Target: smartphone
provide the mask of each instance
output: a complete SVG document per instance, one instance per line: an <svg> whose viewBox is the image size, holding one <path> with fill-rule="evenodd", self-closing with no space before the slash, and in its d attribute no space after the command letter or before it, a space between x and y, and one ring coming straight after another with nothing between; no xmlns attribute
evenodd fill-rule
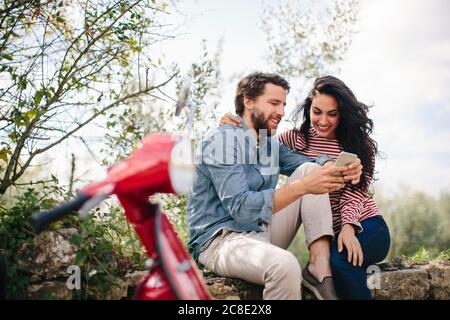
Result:
<svg viewBox="0 0 450 320"><path fill-rule="evenodd" d="M358 158L359 157L355 154L346 152L341 152L338 157L335 163L336 166L345 166L357 160Z"/></svg>
<svg viewBox="0 0 450 320"><path fill-rule="evenodd" d="M358 158L359 157L355 154L346 152L341 152L338 157L335 163L335 166L345 166L357 160ZM335 174L338 176L342 176L342 174L340 173Z"/></svg>

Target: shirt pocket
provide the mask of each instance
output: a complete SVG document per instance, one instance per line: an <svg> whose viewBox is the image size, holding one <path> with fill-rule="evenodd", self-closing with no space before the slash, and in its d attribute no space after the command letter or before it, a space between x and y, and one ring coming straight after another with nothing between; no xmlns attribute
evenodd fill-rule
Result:
<svg viewBox="0 0 450 320"><path fill-rule="evenodd" d="M264 178L256 167L252 166L245 166L245 171L246 177L247 183L248 181L249 190L254 191L260 191L265 182Z"/></svg>

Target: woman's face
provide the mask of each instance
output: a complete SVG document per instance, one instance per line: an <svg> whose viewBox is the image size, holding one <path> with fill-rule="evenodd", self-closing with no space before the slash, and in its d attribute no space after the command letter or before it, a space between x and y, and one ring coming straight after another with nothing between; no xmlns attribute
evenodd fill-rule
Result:
<svg viewBox="0 0 450 320"><path fill-rule="evenodd" d="M340 114L339 113L337 102L333 96L318 93L312 100L310 112L310 121L318 135L320 137L328 139L336 139L336 129L339 123Z"/></svg>

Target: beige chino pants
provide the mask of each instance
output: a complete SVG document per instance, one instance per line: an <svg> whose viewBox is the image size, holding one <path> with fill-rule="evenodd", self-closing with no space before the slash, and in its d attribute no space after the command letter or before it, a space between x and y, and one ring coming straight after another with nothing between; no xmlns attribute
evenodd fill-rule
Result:
<svg viewBox="0 0 450 320"><path fill-rule="evenodd" d="M301 285L302 279L301 268L295 256L287 250L302 223L304 224L307 246L323 236L334 236L332 225L332 217L329 197L328 193L319 195L306 195L291 204L273 215L271 222L264 232L245 232L241 233L228 230L223 230L199 256L199 262L216 273L223 276L241 279L264 286L263 299L301 299ZM318 164L306 163L299 167L287 180L287 184L297 179L301 179L313 170L318 168Z"/></svg>

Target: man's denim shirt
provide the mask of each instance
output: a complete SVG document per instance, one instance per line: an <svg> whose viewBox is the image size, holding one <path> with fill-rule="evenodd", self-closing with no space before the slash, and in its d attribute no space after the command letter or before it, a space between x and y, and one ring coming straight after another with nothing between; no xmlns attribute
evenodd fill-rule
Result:
<svg viewBox="0 0 450 320"><path fill-rule="evenodd" d="M189 239L188 248L196 261L201 251L205 249L220 230L225 229L239 232L254 231L260 232L262 224L269 224L271 220L274 194L279 174L289 175L300 165L307 162L315 162L321 165L332 158L323 155L316 159L307 157L280 144L275 138L265 135L260 135L259 142L241 117L242 128L230 125L225 125L215 129L203 140L197 155L196 179L189 197L187 213L187 219L189 227Z"/></svg>

